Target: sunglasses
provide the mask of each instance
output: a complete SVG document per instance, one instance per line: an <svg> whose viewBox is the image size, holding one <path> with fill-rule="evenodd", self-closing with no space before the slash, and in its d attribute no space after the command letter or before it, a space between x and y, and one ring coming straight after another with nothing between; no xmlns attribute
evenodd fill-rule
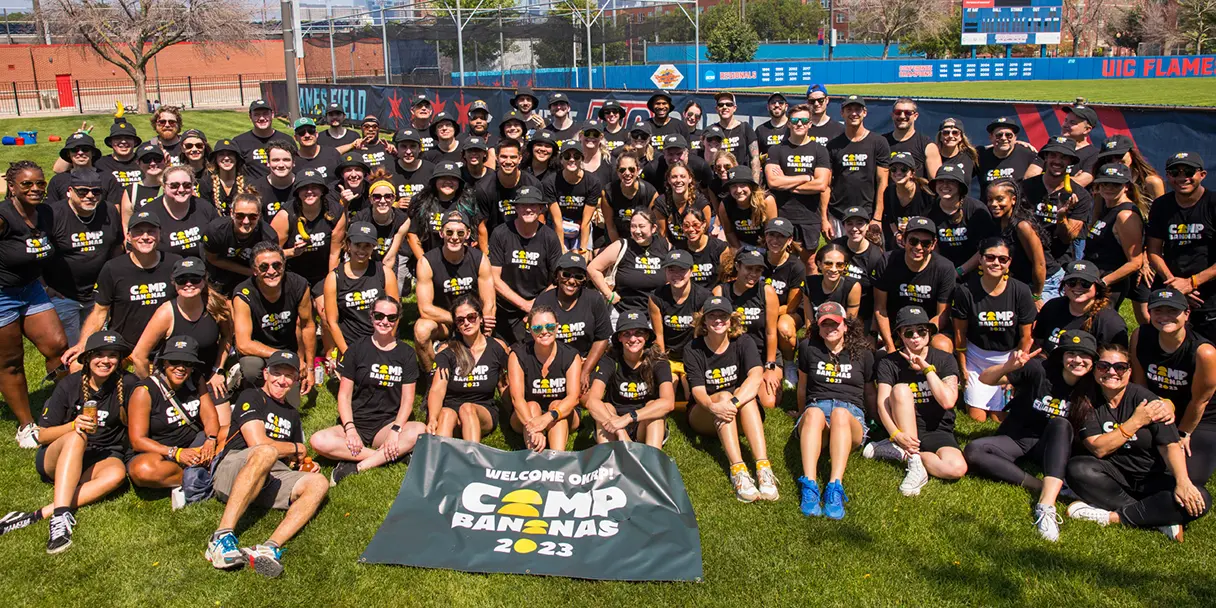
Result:
<svg viewBox="0 0 1216 608"><path fill-rule="evenodd" d="M918 113L914 110L893 110L892 113L893 116L912 116Z"/></svg>
<svg viewBox="0 0 1216 608"><path fill-rule="evenodd" d="M184 276L173 279L174 284L178 286L195 285L201 284L203 280L202 277L194 276Z"/></svg>
<svg viewBox="0 0 1216 608"><path fill-rule="evenodd" d="M189 189L193 186L192 182L171 182L164 184L165 189L170 190L185 190Z"/></svg>
<svg viewBox="0 0 1216 608"><path fill-rule="evenodd" d="M1011 131L993 132L993 137L998 140L1009 139L1015 139L1015 134Z"/></svg>
<svg viewBox="0 0 1216 608"><path fill-rule="evenodd" d="M193 363L182 361L166 360L164 363L165 367L178 368L193 369L194 365Z"/></svg>
<svg viewBox="0 0 1216 608"><path fill-rule="evenodd" d="M566 161L571 161L582 160L582 156L581 153L571 153L569 154L564 154L560 156L561 160Z"/></svg>
<svg viewBox="0 0 1216 608"><path fill-rule="evenodd" d="M578 273L561 270L557 272L560 280L574 280L580 282L586 281L587 276L583 273Z"/></svg>
<svg viewBox="0 0 1216 608"><path fill-rule="evenodd" d="M280 272L283 270L284 266L283 262L273 262L271 263L262 263L257 266L258 271L264 273L272 269L276 272Z"/></svg>
<svg viewBox="0 0 1216 608"><path fill-rule="evenodd" d="M909 247L922 247L927 248L932 245L933 245L934 241L933 239L925 239L914 237L907 237L905 240Z"/></svg>
<svg viewBox="0 0 1216 608"><path fill-rule="evenodd" d="M1001 264L1007 264L1011 261L1011 257L1007 255L989 254L983 254L983 258L985 262L998 262Z"/></svg>
<svg viewBox="0 0 1216 608"><path fill-rule="evenodd" d="M942 129L939 133L944 136L957 136L961 135L961 131L957 129Z"/></svg>
<svg viewBox="0 0 1216 608"><path fill-rule="evenodd" d="M103 194L103 189L99 187L81 187L72 187L73 192L79 197L85 197L90 195L94 197L99 197Z"/></svg>
<svg viewBox="0 0 1216 608"><path fill-rule="evenodd" d="M890 173L908 173L912 170L908 167L903 165L890 165Z"/></svg>
<svg viewBox="0 0 1216 608"><path fill-rule="evenodd" d="M929 330L924 327L916 327L907 329L906 329L901 332L901 336L906 339L910 339L916 337L929 336Z"/></svg>
<svg viewBox="0 0 1216 608"><path fill-rule="evenodd" d="M619 334L621 338L630 339L638 337L642 337L644 338L648 336L648 332L646 330L638 329L632 329L623 331Z"/></svg>
<svg viewBox="0 0 1216 608"><path fill-rule="evenodd" d="M735 104L730 102L721 102L716 105L720 108L735 107Z"/></svg>
<svg viewBox="0 0 1216 608"><path fill-rule="evenodd" d="M158 119L156 122L157 125L162 126L172 126L178 124L176 120L172 119Z"/></svg>
<svg viewBox="0 0 1216 608"><path fill-rule="evenodd" d="M798 118L789 118L789 124L799 126L806 125L810 125L811 121L810 117L800 117Z"/></svg>
<svg viewBox="0 0 1216 608"><path fill-rule="evenodd" d="M397 322L400 316L400 313L384 313L377 311L373 311L372 316L375 321L386 321L393 323Z"/></svg>
<svg viewBox="0 0 1216 608"><path fill-rule="evenodd" d="M81 147L73 149L69 152L72 155L92 155L92 148L84 147Z"/></svg>
<svg viewBox="0 0 1216 608"><path fill-rule="evenodd" d="M24 189L29 189L35 187L42 188L46 188L48 182L44 180L25 180L18 183Z"/></svg>
<svg viewBox="0 0 1216 608"><path fill-rule="evenodd" d="M458 230L448 229L443 232L444 236L449 237L461 238L465 238L469 233L465 230Z"/></svg>
<svg viewBox="0 0 1216 608"><path fill-rule="evenodd" d="M811 104L819 105L826 104L828 100L827 97L823 97L819 98L811 98L807 100Z"/></svg>
<svg viewBox="0 0 1216 608"><path fill-rule="evenodd" d="M146 156L139 159L139 163L140 162L147 164L163 164L165 161L164 157L150 156Z"/></svg>
<svg viewBox="0 0 1216 608"><path fill-rule="evenodd" d="M317 131L314 127L305 127L300 129L296 130L296 136L312 136L316 135Z"/></svg>
<svg viewBox="0 0 1216 608"><path fill-rule="evenodd" d="M629 173L635 173L639 170L635 167L618 167L617 172L622 174Z"/></svg>
<svg viewBox="0 0 1216 608"><path fill-rule="evenodd" d="M697 120L701 118L701 114L697 113L687 113L684 115L686 120Z"/></svg>
<svg viewBox="0 0 1216 608"><path fill-rule="evenodd" d="M480 313L475 312L464 316L454 316L454 321L459 325L468 324L472 324L477 323L480 317Z"/></svg>
<svg viewBox="0 0 1216 608"><path fill-rule="evenodd" d="M182 146L184 150L204 150L206 145L207 144L201 143L184 143Z"/></svg>
<svg viewBox="0 0 1216 608"><path fill-rule="evenodd" d="M822 268L835 269L837 268L842 269L847 268L847 262L836 262L824 261L819 263Z"/></svg>
<svg viewBox="0 0 1216 608"><path fill-rule="evenodd" d="M240 222L256 222L260 217L258 213L233 213L232 216L234 219Z"/></svg>
<svg viewBox="0 0 1216 608"><path fill-rule="evenodd" d="M1119 362L1097 361L1094 365L1095 370L1100 373L1105 373L1113 370L1116 374L1121 375L1127 372L1132 368L1129 362Z"/></svg>
<svg viewBox="0 0 1216 608"><path fill-rule="evenodd" d="M557 323L546 323L548 324L530 325L530 332L534 334L553 333L556 331Z"/></svg>
<svg viewBox="0 0 1216 608"><path fill-rule="evenodd" d="M1082 289L1087 289L1091 288L1094 284L1092 282L1077 278L1073 278L1063 282L1063 287L1078 287Z"/></svg>
<svg viewBox="0 0 1216 608"><path fill-rule="evenodd" d="M1182 177L1191 178L1199 171L1193 167L1172 167L1166 170L1168 176L1173 177Z"/></svg>
<svg viewBox="0 0 1216 608"><path fill-rule="evenodd" d="M370 195L371 200L376 201L393 201L396 197L391 193L389 194L374 194Z"/></svg>

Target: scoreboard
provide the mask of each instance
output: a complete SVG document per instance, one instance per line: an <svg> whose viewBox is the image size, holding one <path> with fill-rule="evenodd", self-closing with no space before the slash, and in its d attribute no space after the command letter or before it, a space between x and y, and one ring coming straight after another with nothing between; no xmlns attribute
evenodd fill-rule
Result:
<svg viewBox="0 0 1216 608"><path fill-rule="evenodd" d="M1061 22L1063 14L1063 0L962 0L962 45L1019 44L1032 44L1036 45L1059 44L1061 39Z"/></svg>

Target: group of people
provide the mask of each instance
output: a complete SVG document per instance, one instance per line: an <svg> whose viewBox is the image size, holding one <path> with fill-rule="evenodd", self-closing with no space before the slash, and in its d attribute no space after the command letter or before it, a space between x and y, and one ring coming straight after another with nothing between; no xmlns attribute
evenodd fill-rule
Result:
<svg viewBox="0 0 1216 608"><path fill-rule="evenodd" d="M1175 539L1211 506L1204 486L1216 468L1216 414L1207 411L1216 383L1216 205L1202 183L1207 174L1198 155L1182 151L1167 159L1164 181L1125 136L1090 142L1098 115L1086 104L1069 105L1063 133L1037 149L1018 139L1018 124L1001 118L986 126L991 145L975 148L958 119L945 119L934 136L917 130L915 101L897 100L890 134L869 132L864 98L841 98L841 122L828 115L827 88L813 84L796 106L778 92L768 98L769 121L755 128L737 118L734 94L716 93L717 124L694 101L677 110L665 91L649 97L651 118L631 125L615 100L578 124L566 96L519 90L502 118L476 100L464 116L436 112L425 93L410 98L410 123L385 140L376 116L364 116L354 132L340 104L327 107L322 131L311 117L293 122L294 137L276 130L269 103L250 104L251 130L227 140L184 128L181 110L163 105L150 118L157 135L145 143L124 117L111 124L104 155L87 129L69 136L54 168L14 162L5 175L8 196L0 205L0 392L18 420L17 443L36 451L35 469L55 489L50 505L0 518L0 534L49 519L51 554L70 547L77 509L131 483L168 490L175 510L213 495L227 505L205 554L214 566L281 573L281 547L315 514L330 487L355 473L401 460L425 433L477 441L507 423L531 450L565 450L582 424L598 442L637 441L662 449L678 410L692 432L722 441L732 488L741 502L779 499L765 440L764 414L792 396L801 455L800 510L808 516L844 517L846 464L853 451L903 465L902 494L917 496L932 477L950 481L971 473L1022 486L1035 498L1032 520L1044 539L1058 540L1060 499L1073 519L1158 529ZM337 385L334 426L304 437L299 404L328 378ZM251 503L288 511L266 542L241 548L232 529ZM36 345L56 386L37 418L31 408L21 339ZM953 429L959 409L977 421L998 423L994 434L960 446ZM1131 332L1117 309L1129 300L1140 326ZM821 487L820 457L826 445L831 470ZM336 464L327 480L312 455Z"/></svg>

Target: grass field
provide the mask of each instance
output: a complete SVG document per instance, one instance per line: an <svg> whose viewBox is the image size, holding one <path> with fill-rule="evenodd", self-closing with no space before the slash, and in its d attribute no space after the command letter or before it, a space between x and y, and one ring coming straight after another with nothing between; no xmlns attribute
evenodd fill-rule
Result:
<svg viewBox="0 0 1216 608"><path fill-rule="evenodd" d="M333 490L318 516L285 550L285 576L272 582L251 572L226 573L213 570L201 555L223 509L214 500L171 514L167 493L130 489L79 511L74 546L65 555L45 555L46 523L0 538L0 594L11 606L60 604L110 606L184 605L207 606L317 605L410 606L619 606L989 605L1210 606L1216 601L1216 578L1210 565L1216 530L1209 517L1189 528L1185 545L1174 544L1157 533L1065 521L1059 544L1042 542L1031 525L1028 496L1017 488L971 478L949 484L932 480L919 498L904 498L896 490L903 473L890 464L865 461L855 453L844 481L851 500L846 520L806 519L798 513L796 483L800 457L790 418L777 411L766 418L769 455L782 484L779 503L746 505L735 501L718 441L694 438L683 423L674 421L666 451L678 464L699 519L706 582L698 584L631 584L358 565L357 559L387 513L406 470L401 464L352 477ZM51 487L38 481L30 452L18 449L12 439L16 423L5 407L0 412L0 513L43 505L50 500ZM186 122L218 137L247 129L242 113L189 113ZM305 430L310 433L332 424L337 409L331 392L324 390L304 408ZM244 543L262 542L281 519L281 513L253 510L238 529ZM963 442L991 433L994 427L973 424L963 416L957 430ZM521 449L519 437L496 431L486 442L500 448ZM21 152L52 160L58 147L41 144ZM43 364L35 350L27 348L26 366L37 379ZM52 389L35 381L31 389L36 410ZM75 128L71 122L48 126L35 122L42 132ZM14 148L0 148L0 160L14 160ZM585 433L576 439L576 448L590 445ZM407 305L407 323L416 318L416 308ZM13 121L1 121L0 131L14 130Z"/></svg>
<svg viewBox="0 0 1216 608"><path fill-rule="evenodd" d="M858 85L832 85L828 87L833 96L853 94L872 96L907 96L915 98L950 98L1051 101L1071 102L1080 96L1092 103L1173 105L1182 106L1216 106L1216 78L1184 78L1179 79L1145 79L1050 81L1003 81L947 83L913 83ZM779 88L785 92L805 93L805 86Z"/></svg>

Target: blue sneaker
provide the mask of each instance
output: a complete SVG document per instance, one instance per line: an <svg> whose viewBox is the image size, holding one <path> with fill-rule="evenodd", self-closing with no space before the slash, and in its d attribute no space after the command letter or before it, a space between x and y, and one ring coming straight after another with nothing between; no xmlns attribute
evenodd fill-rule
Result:
<svg viewBox="0 0 1216 608"><path fill-rule="evenodd" d="M237 537L231 532L210 541L206 553L206 557L216 569L233 569L244 565L247 561L238 546Z"/></svg>
<svg viewBox="0 0 1216 608"><path fill-rule="evenodd" d="M832 481L827 485L824 506L824 513L829 519L836 520L841 520L845 516L845 512L843 504L849 500L840 481Z"/></svg>
<svg viewBox="0 0 1216 608"><path fill-rule="evenodd" d="M823 511L820 501L820 491L816 481L807 478L803 476L797 479L800 489L801 498L800 507L801 512L806 516L812 516L817 517L823 515Z"/></svg>
<svg viewBox="0 0 1216 608"><path fill-rule="evenodd" d="M249 564L260 574L274 579L283 573L283 567L281 562L282 548L260 544L253 547L241 550Z"/></svg>

